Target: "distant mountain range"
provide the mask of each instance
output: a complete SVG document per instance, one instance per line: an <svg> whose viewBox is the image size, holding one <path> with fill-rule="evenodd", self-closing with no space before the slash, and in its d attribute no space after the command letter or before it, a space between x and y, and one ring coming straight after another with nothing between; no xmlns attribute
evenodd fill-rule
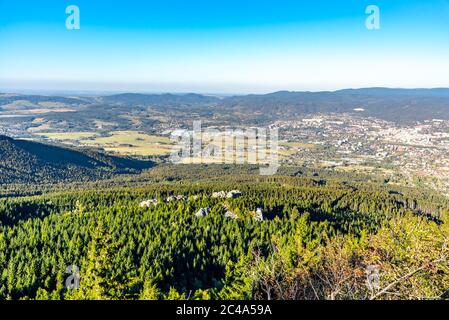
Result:
<svg viewBox="0 0 449 320"><path fill-rule="evenodd" d="M0 135L0 184L13 183L43 183L67 181L89 181L94 179L111 177L118 174L135 173L139 172L143 169L151 167L153 163L149 161L142 161L110 156L97 152L89 150L78 150L70 149L23 140L18 140Z"/></svg>
<svg viewBox="0 0 449 320"><path fill-rule="evenodd" d="M339 113L355 113L354 109L364 110L363 115L377 117L381 119L397 122L419 121L436 118L449 119L449 88L418 89L366 88L364 89L347 89L332 92L328 91L318 92L297 92L283 91L267 94L256 94L233 96L222 98L198 94L147 94L129 93L98 97L53 97L14 95L0 95L0 112L2 105L19 100L25 100L34 103L45 101L60 102L67 105L96 104L131 107L154 106L161 111L173 109L188 112L212 108L213 112L224 114L229 113L240 114L244 117L260 122L294 118L303 115L334 112Z"/></svg>
<svg viewBox="0 0 449 320"><path fill-rule="evenodd" d="M336 91L338 93L344 93L378 95L398 95L431 96L436 96L449 97L449 88L432 88L428 89L424 88L420 89L398 89L392 88L372 87L374 88L351 89L347 89Z"/></svg>
<svg viewBox="0 0 449 320"><path fill-rule="evenodd" d="M307 114L336 112L340 113L344 112L353 113L355 108L365 110L363 115L372 116L391 121L400 122L416 121L437 118L449 119L449 89L432 89L426 90L420 89L412 90L398 89L372 88L368 89L342 90L334 92L280 92L264 95L252 95L240 97L231 97L225 102L229 108L242 110L246 108L265 113L291 116Z"/></svg>
<svg viewBox="0 0 449 320"><path fill-rule="evenodd" d="M170 105L183 104L188 105L204 103L219 103L221 100L218 98L211 96L206 96L204 95L191 93L187 94L151 94L126 93L124 94L120 94L102 97L102 101L105 103L124 104L147 104L166 105Z"/></svg>

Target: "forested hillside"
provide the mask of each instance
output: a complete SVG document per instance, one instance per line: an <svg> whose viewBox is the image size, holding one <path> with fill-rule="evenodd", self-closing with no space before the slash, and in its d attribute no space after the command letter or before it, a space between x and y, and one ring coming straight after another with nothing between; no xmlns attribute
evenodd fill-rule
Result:
<svg viewBox="0 0 449 320"><path fill-rule="evenodd" d="M111 177L117 174L132 173L140 172L143 168L148 168L152 166L151 162L141 161L109 156L93 151L85 149L81 150L68 149L55 146L47 145L24 140L17 140L9 138L5 136L0 136L0 184L23 183L42 183L68 181L84 181L102 178Z"/></svg>
<svg viewBox="0 0 449 320"><path fill-rule="evenodd" d="M4 198L0 202L0 299L385 299L446 298L449 289L448 238L448 201L440 196L417 190L392 189L375 182L349 182L343 177L298 171L274 177L262 177L243 170L234 174L232 168L181 166L157 168L145 174L150 183L126 187L97 187L93 190L52 192L41 196L18 198ZM65 286L67 267L74 265L80 269L80 289L68 290ZM367 271L374 267L380 269L380 284L374 288L366 285Z"/></svg>

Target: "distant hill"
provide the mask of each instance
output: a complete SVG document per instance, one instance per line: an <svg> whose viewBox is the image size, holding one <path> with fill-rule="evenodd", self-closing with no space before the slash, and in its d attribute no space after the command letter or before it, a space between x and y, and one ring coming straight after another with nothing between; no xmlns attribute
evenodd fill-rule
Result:
<svg viewBox="0 0 449 320"><path fill-rule="evenodd" d="M117 174L134 173L140 172L143 168L148 168L152 166L152 162L148 161L141 161L123 158L108 156L98 152L81 150L75 150L28 141L24 140L17 140L4 136L0 136L0 184L13 183L44 183L64 181L87 181L102 178L110 177Z"/></svg>
<svg viewBox="0 0 449 320"><path fill-rule="evenodd" d="M361 108L365 110L364 115L377 117L381 119L398 122L420 121L435 118L449 119L449 88L420 89L368 88L361 89L347 89L335 91L310 92L304 91L300 92L283 91L266 94L256 94L232 96L221 99L215 97L193 94L176 95L172 94L137 94L131 93L108 96L102 98L102 102L107 104L134 105L153 105L161 107L168 107L177 108L181 107L198 109L208 105L213 105L215 111L228 112L234 112L252 117L255 121L260 122L289 118L317 113L353 113L356 108Z"/></svg>
<svg viewBox="0 0 449 320"><path fill-rule="evenodd" d="M46 102L59 103L69 105L77 105L90 103L94 100L92 98L82 97L62 97L56 96L34 95L10 94L0 93L0 106L15 102L16 101L27 101L34 104Z"/></svg>
<svg viewBox="0 0 449 320"><path fill-rule="evenodd" d="M204 118L225 119L234 123L257 124L269 123L278 120L296 119L300 117L317 113L355 113L354 109L363 110L359 115L376 117L382 119L399 123L428 120L437 118L449 120L449 88L418 89L369 88L314 92L302 91L297 92L283 91L265 94L236 95L222 98L192 93L186 94L148 94L128 93L97 97L54 97L30 95L0 94L0 110L13 112L14 108L27 108L27 103L35 104L47 102L60 103L80 111L78 119L76 113L68 115L79 122L94 117L113 122L115 116L134 110L145 112L147 107L151 107L160 112L166 112L179 117L186 116L196 113ZM67 115L54 114L49 116L59 119ZM146 118L141 121L147 121L149 126L153 123L151 118Z"/></svg>
<svg viewBox="0 0 449 320"><path fill-rule="evenodd" d="M147 105L152 104L161 106L174 105L188 105L205 104L216 103L220 101L218 98L204 95L191 93L187 94L146 94L128 93L120 94L103 97L102 98L103 103L116 104L141 105Z"/></svg>
<svg viewBox="0 0 449 320"><path fill-rule="evenodd" d="M449 119L449 89L444 88L436 89L400 89L378 88L368 88L364 89L349 89L332 92L292 92L284 91L261 95L234 96L224 99L222 103L226 109L238 112L255 113L259 112L264 118L272 120L278 118L288 118L317 113L342 112L353 113L355 108L364 108L364 116L372 116L382 119L397 122L419 121L436 118Z"/></svg>
<svg viewBox="0 0 449 320"><path fill-rule="evenodd" d="M374 88L350 89L344 89L335 92L338 93L359 94L378 95L401 95L418 96L425 97L423 96L445 97L449 97L449 88L438 88L424 89L426 88L420 89L406 89L394 88L372 87Z"/></svg>

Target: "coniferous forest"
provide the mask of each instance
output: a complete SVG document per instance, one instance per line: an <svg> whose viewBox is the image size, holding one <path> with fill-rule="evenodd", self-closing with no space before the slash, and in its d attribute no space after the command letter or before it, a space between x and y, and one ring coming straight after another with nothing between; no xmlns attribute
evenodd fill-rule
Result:
<svg viewBox="0 0 449 320"><path fill-rule="evenodd" d="M383 181L331 172L321 172L298 168L285 168L273 177L259 176L252 167L179 165L175 166L159 166L137 175L81 184L48 184L37 186L3 185L0 203L0 299L221 299L449 299L449 232L448 199L430 191L394 186Z"/></svg>

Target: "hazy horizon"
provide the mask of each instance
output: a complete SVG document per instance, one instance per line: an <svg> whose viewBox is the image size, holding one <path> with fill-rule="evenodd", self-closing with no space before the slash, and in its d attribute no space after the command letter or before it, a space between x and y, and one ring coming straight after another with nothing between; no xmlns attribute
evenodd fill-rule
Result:
<svg viewBox="0 0 449 320"><path fill-rule="evenodd" d="M118 94L152 94L156 95L169 94L177 95L196 94L210 96L224 97L228 96L249 95L253 94L262 95L271 94L279 92L309 92L313 93L328 92L336 92L344 90L357 90L376 89L399 90L449 90L449 87L408 88L396 87L370 87L348 88L340 88L333 90L303 90L299 89L295 90L282 90L258 92L219 92L197 91L179 91L173 90L161 91L146 89L148 90L95 90L57 89L28 89L4 88L0 87L0 94L16 94L31 95L35 94L40 95L72 95L87 96L91 95L104 96Z"/></svg>

